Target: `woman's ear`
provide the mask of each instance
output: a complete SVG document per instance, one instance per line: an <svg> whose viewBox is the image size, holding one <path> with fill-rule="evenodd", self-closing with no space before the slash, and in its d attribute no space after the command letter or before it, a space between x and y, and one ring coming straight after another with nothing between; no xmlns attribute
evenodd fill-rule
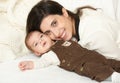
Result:
<svg viewBox="0 0 120 83"><path fill-rule="evenodd" d="M62 8L62 12L65 17L68 17L68 13L66 9L64 8Z"/></svg>
<svg viewBox="0 0 120 83"><path fill-rule="evenodd" d="M35 55L40 56L42 54L39 52L34 52Z"/></svg>

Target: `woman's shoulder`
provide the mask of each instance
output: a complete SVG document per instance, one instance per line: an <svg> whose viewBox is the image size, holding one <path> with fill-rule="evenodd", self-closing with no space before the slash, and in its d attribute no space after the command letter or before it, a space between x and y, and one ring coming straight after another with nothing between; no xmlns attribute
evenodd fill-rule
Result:
<svg viewBox="0 0 120 83"><path fill-rule="evenodd" d="M96 9L96 10L85 8L87 9L83 9L81 10L82 12L82 16L80 18L88 17L86 18L90 17L88 18L95 17L103 17L104 16L104 12L100 9Z"/></svg>

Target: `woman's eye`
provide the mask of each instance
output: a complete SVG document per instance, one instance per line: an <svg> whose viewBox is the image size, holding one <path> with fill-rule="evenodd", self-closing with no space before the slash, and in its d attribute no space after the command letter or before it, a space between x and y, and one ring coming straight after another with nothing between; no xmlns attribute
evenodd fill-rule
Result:
<svg viewBox="0 0 120 83"><path fill-rule="evenodd" d="M50 35L51 33L51 31L47 31L43 33L46 35Z"/></svg>
<svg viewBox="0 0 120 83"><path fill-rule="evenodd" d="M52 24L53 28L54 27L57 25L57 21L53 21Z"/></svg>

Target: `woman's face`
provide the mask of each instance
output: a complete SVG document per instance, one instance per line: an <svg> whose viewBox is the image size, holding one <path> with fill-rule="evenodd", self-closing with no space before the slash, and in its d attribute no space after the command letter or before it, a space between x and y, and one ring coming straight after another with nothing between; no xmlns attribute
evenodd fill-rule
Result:
<svg viewBox="0 0 120 83"><path fill-rule="evenodd" d="M43 19L41 24L40 27L41 31L49 36L50 36L51 39L58 40L62 40L60 39L65 40L70 40L72 36L74 33L74 24L70 17L69 18L68 14L64 8L63 10L63 15L49 15Z"/></svg>

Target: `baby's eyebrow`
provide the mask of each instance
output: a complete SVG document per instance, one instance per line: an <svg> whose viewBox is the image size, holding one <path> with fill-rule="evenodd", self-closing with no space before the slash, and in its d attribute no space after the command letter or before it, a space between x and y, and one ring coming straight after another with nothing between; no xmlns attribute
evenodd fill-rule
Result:
<svg viewBox="0 0 120 83"><path fill-rule="evenodd" d="M35 39L32 44L32 47L34 47L37 42L36 41Z"/></svg>
<svg viewBox="0 0 120 83"><path fill-rule="evenodd" d="M32 44L32 47L36 46L35 45L35 40Z"/></svg>

